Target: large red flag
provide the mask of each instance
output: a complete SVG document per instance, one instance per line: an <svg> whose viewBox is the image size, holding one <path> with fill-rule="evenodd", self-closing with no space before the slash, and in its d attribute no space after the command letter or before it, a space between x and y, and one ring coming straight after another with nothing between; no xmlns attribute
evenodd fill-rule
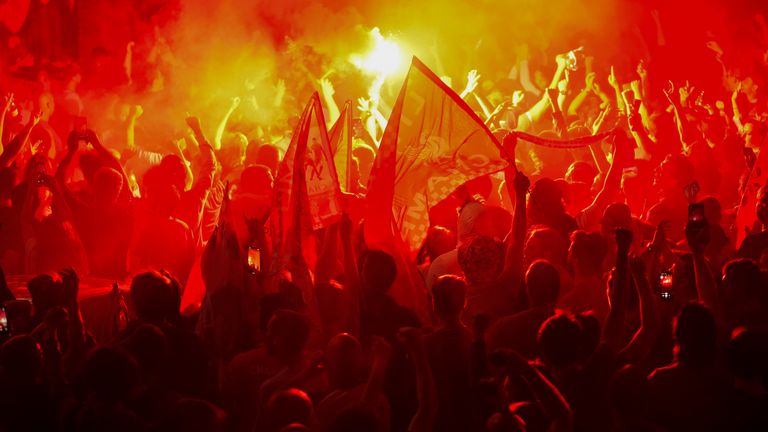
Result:
<svg viewBox="0 0 768 432"><path fill-rule="evenodd" d="M291 142L278 169L274 190L275 204L270 218L276 269L280 270L288 267L289 262L303 258L311 267L315 258L312 247L303 242L315 230L323 228L338 220L341 214L341 196L318 93L313 93L293 134ZM302 255L302 243L306 252Z"/></svg>
<svg viewBox="0 0 768 432"><path fill-rule="evenodd" d="M508 164L500 157L500 146L482 121L465 102L420 61L415 56L386 126L368 184L364 230L365 241L369 248L385 250L394 257L398 265L398 281L393 288L392 295L402 304L413 308L423 317L427 316L426 297L424 282L410 258L411 252L417 249L424 240L429 224L429 208L435 205L468 180L503 169Z"/></svg>
<svg viewBox="0 0 768 432"><path fill-rule="evenodd" d="M501 170L508 164L500 155L500 145L483 122L462 99L420 61L415 56L386 127L368 185L365 238L368 245L386 242L391 230L393 217L400 235L411 251L416 250L424 240L429 224L429 209L452 193L457 187L471 179Z"/></svg>
<svg viewBox="0 0 768 432"><path fill-rule="evenodd" d="M351 101L347 101L345 104L341 114L329 132L330 149L332 151L339 184L341 188L344 192L352 192L351 182L353 130L352 129L352 113Z"/></svg>

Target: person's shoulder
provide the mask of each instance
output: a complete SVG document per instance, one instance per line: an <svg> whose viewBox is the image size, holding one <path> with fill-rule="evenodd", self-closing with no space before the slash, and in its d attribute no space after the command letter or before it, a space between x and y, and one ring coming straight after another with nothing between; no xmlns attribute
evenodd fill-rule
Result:
<svg viewBox="0 0 768 432"><path fill-rule="evenodd" d="M653 383L662 383L671 379L673 379L679 375L679 365L677 363L657 368L648 376L649 381Z"/></svg>

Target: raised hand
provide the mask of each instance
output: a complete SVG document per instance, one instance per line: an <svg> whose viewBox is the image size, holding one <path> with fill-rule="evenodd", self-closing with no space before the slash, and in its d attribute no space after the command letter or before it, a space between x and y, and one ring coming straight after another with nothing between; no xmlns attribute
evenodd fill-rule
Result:
<svg viewBox="0 0 768 432"><path fill-rule="evenodd" d="M321 78L318 82L320 86L321 90L322 93L327 97L331 97L335 94L335 90L333 85L329 79L325 78Z"/></svg>
<svg viewBox="0 0 768 432"><path fill-rule="evenodd" d="M619 89L619 83L615 73L615 69L612 65L610 69L610 73L608 76L608 81L611 86L615 89Z"/></svg>
<svg viewBox="0 0 768 432"><path fill-rule="evenodd" d="M238 96L236 96L231 99L231 102L230 109L233 110L240 106L241 100L242 99Z"/></svg>
<svg viewBox="0 0 768 432"><path fill-rule="evenodd" d="M523 91L519 90L515 90L512 95L511 102L512 102L512 106L516 107L523 101L525 97L525 93Z"/></svg>
<svg viewBox="0 0 768 432"><path fill-rule="evenodd" d="M677 100L675 98L675 91L676 89L674 83L670 80L669 80L666 87L663 89L664 93L667 98L669 102L675 105L677 104Z"/></svg>
<svg viewBox="0 0 768 432"><path fill-rule="evenodd" d="M65 304L69 307L75 307L77 306L79 287L79 277L73 268L67 268L58 272L62 280Z"/></svg>
<svg viewBox="0 0 768 432"><path fill-rule="evenodd" d="M11 92L10 92L5 96L4 101L4 111L8 111L12 105L13 104L15 95Z"/></svg>
<svg viewBox="0 0 768 432"><path fill-rule="evenodd" d="M185 118L185 122L188 126L193 132L197 133L202 130L200 121L198 117L196 116L188 116Z"/></svg>
<svg viewBox="0 0 768 432"><path fill-rule="evenodd" d="M369 100L365 98L361 97L357 99L358 104L357 109L362 113L366 113L370 112L371 108L371 105Z"/></svg>
<svg viewBox="0 0 768 432"><path fill-rule="evenodd" d="M514 178L514 187L515 191L519 194L523 194L527 193L530 187L531 183L528 177L521 172L522 171L517 171L517 172Z"/></svg>
<svg viewBox="0 0 768 432"><path fill-rule="evenodd" d="M585 90L590 91L594 91L594 87L597 74L594 72L589 72L585 77Z"/></svg>
<svg viewBox="0 0 768 432"><path fill-rule="evenodd" d="M678 91L679 92L680 106L688 106L688 101L691 95L695 93L695 87L691 85L687 80L684 86L680 87Z"/></svg>
<svg viewBox="0 0 768 432"><path fill-rule="evenodd" d="M137 104L130 107L129 116L132 120L135 120L141 117L144 113L143 108L141 105Z"/></svg>
<svg viewBox="0 0 768 432"><path fill-rule="evenodd" d="M647 78L648 71L646 69L644 61L640 61L638 64L636 71L639 77L644 80Z"/></svg>
<svg viewBox="0 0 768 432"><path fill-rule="evenodd" d="M469 94L475 91L478 85L479 81L481 77L476 70L471 70L467 76L467 84L463 93L464 94Z"/></svg>

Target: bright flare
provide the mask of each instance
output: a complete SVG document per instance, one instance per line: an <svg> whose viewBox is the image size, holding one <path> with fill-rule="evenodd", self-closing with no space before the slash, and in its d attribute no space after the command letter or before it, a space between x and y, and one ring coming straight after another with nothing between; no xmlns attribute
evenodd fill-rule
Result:
<svg viewBox="0 0 768 432"><path fill-rule="evenodd" d="M402 61L402 53L400 48L393 40L388 40L383 36L378 28L374 27L370 32L372 38L374 43L373 48L366 56L354 55L350 57L350 61L356 66L368 74L383 78L395 72Z"/></svg>

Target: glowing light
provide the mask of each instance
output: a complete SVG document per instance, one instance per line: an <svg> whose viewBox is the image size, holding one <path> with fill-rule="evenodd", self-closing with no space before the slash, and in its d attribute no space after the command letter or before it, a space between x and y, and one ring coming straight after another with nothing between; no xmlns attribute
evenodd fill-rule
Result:
<svg viewBox="0 0 768 432"><path fill-rule="evenodd" d="M384 37L378 28L374 27L369 33L374 43L372 50L363 56L357 55L350 56L350 61L357 67L368 74L383 78L395 72L402 62L403 55L401 50L397 43Z"/></svg>

